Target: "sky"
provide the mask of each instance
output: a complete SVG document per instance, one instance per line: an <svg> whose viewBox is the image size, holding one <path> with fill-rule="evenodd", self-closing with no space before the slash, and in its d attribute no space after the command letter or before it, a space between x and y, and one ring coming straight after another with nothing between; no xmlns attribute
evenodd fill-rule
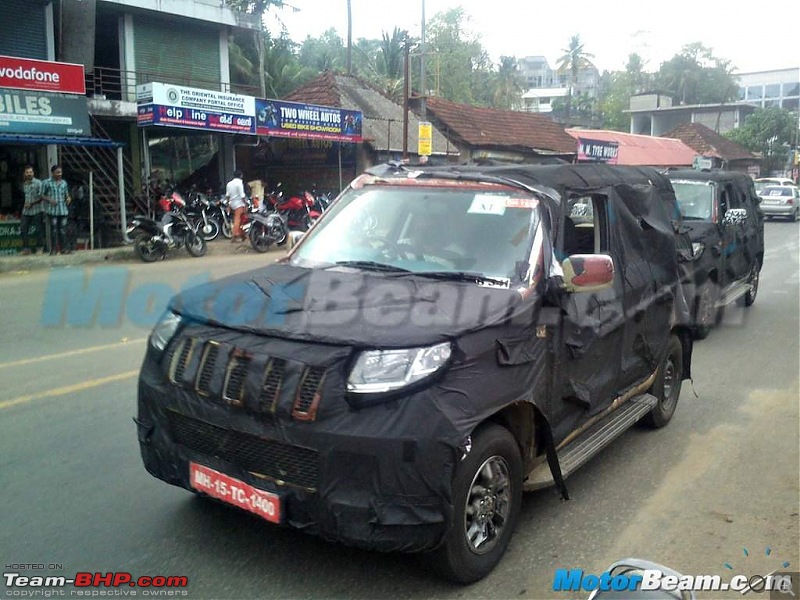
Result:
<svg viewBox="0 0 800 600"><path fill-rule="evenodd" d="M495 62L503 55L517 56L544 55L554 68L571 35L580 34L586 51L595 55L594 62L601 71L623 69L629 52L637 52L647 60L647 69L652 71L679 51L683 45L698 41L712 48L716 56L730 59L739 72L800 67L800 2L796 0L774 0L765 5L731 0L611 0L604 2L588 0L553 1L531 0L425 0L427 20L443 10L462 6L470 18L469 28L479 34L483 44ZM390 31L397 26L419 36L423 0L352 0L353 20L353 38L380 38L382 31ZM293 40L300 42L309 35L317 36L330 27L336 27L342 38L346 38L346 0L287 0L298 12L285 9L276 12ZM266 22L271 31L277 32L281 25L269 16Z"/></svg>

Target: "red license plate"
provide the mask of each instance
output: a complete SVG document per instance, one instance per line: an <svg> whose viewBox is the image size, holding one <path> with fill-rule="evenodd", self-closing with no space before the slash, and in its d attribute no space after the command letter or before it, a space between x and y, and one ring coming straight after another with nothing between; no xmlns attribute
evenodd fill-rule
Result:
<svg viewBox="0 0 800 600"><path fill-rule="evenodd" d="M190 479L192 488L237 507L253 513L273 523L281 523L281 503L278 495L256 488L246 483L220 472L190 461Z"/></svg>

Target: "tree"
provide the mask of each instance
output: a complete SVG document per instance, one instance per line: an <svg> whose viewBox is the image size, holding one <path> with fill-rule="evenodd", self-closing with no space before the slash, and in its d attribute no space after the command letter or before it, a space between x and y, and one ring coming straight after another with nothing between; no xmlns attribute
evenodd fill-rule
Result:
<svg viewBox="0 0 800 600"><path fill-rule="evenodd" d="M733 69L730 61L713 56L712 50L701 43L696 42L684 46L678 54L662 64L655 78L657 87L667 90L680 99L681 104L690 104L723 103L736 99L738 92L738 85L731 74Z"/></svg>
<svg viewBox="0 0 800 600"><path fill-rule="evenodd" d="M317 38L307 37L300 47L299 56L301 65L319 72L341 69L346 64L346 51L343 40L337 33L335 28L331 27Z"/></svg>
<svg viewBox="0 0 800 600"><path fill-rule="evenodd" d="M258 27L253 30L253 44L258 53L258 70L260 89L262 98L266 96L265 49L265 31L263 20L266 13L272 8L283 8L288 5L282 0L225 0L226 4L232 8L241 12L258 16Z"/></svg>
<svg viewBox="0 0 800 600"><path fill-rule="evenodd" d="M591 61L594 55L585 51L584 46L580 39L580 36L576 34L571 37L567 48L563 49L564 54L558 59L558 71L563 74L569 74L570 78L570 84L566 101L565 116L568 120L570 115L572 102L573 88L577 82L579 73L582 69L594 67Z"/></svg>
<svg viewBox="0 0 800 600"><path fill-rule="evenodd" d="M761 153L762 157L762 171L768 173L772 171L783 169L787 161L790 144L797 138L797 116L790 111L776 107L764 108L759 108L747 118L742 126L725 134L730 139L740 144L751 151Z"/></svg>
<svg viewBox="0 0 800 600"><path fill-rule="evenodd" d="M630 53L624 71L604 72L600 80L598 100L599 112L603 119L604 127L620 131L628 131L630 127L630 118L624 111L630 107L630 96L645 91L652 85L652 75L646 71L646 63L638 53Z"/></svg>
<svg viewBox="0 0 800 600"><path fill-rule="evenodd" d="M519 107L521 100L521 96L524 92L523 85L523 80L515 57L501 56L495 79L493 106L497 108L506 109L514 109Z"/></svg>

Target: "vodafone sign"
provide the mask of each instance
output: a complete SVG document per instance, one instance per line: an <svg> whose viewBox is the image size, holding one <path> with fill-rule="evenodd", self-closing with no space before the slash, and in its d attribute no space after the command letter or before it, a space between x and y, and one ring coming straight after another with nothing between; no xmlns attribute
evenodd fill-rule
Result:
<svg viewBox="0 0 800 600"><path fill-rule="evenodd" d="M84 68L83 65L35 60L0 55L0 88L8 88L86 95Z"/></svg>

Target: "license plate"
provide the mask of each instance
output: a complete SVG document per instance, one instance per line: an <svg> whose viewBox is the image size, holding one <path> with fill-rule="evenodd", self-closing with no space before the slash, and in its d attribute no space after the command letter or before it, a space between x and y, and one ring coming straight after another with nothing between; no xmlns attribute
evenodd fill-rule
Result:
<svg viewBox="0 0 800 600"><path fill-rule="evenodd" d="M246 483L215 470L190 461L190 479L192 488L227 503L253 513L265 519L270 522L279 524L281 520L281 503L278 495L256 488Z"/></svg>

